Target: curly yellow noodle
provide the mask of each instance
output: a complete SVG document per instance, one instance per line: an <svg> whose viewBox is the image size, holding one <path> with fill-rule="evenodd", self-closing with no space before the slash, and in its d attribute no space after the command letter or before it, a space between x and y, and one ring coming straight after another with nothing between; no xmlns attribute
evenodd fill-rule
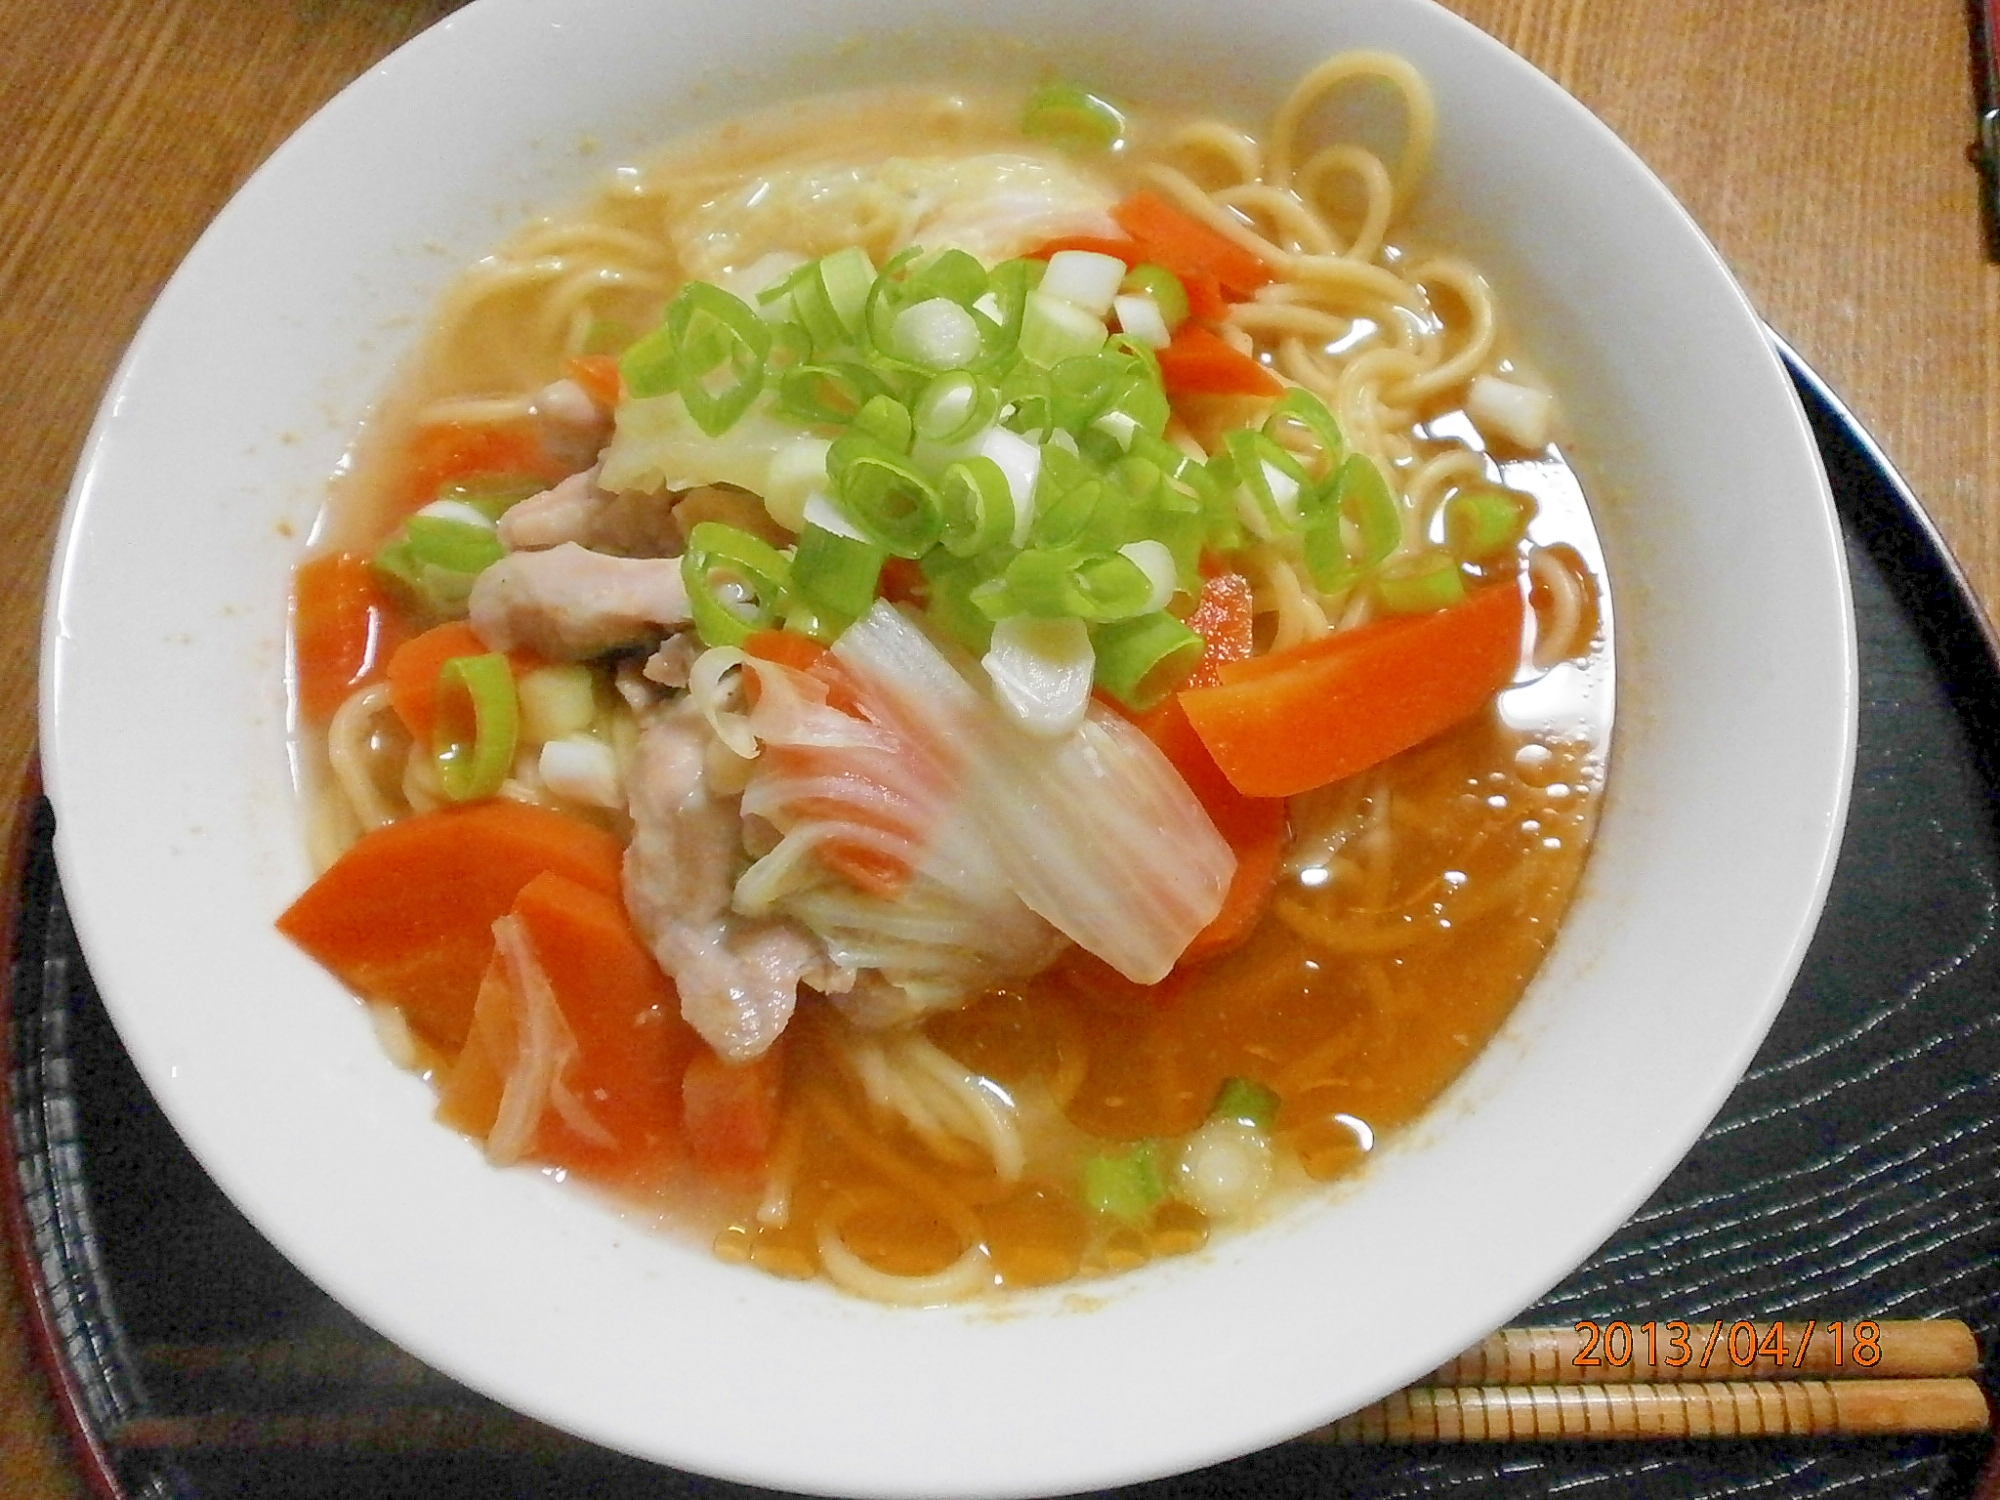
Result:
<svg viewBox="0 0 2000 1500"><path fill-rule="evenodd" d="M1450 490L1465 485L1486 481L1490 478L1484 456L1470 449L1448 449L1421 463L1406 479L1404 485L1406 502L1421 526L1426 526Z"/></svg>
<svg viewBox="0 0 2000 1500"><path fill-rule="evenodd" d="M1262 149L1252 137L1222 122L1210 120L1184 126L1169 136L1167 152L1194 163L1210 158L1220 164L1225 175L1218 179L1218 186L1254 182L1262 178L1264 169Z"/></svg>
<svg viewBox="0 0 2000 1500"><path fill-rule="evenodd" d="M1427 81L1407 59L1383 51L1361 50L1336 55L1308 72L1274 114L1267 143L1265 180L1280 188L1292 187L1293 165L1301 127L1306 116L1336 89L1357 79L1379 78L1393 85L1401 95L1405 117L1405 140L1393 183L1397 207L1407 202L1428 165L1436 127L1435 105Z"/></svg>
<svg viewBox="0 0 2000 1500"><path fill-rule="evenodd" d="M395 820L402 812L382 792L374 767L378 724L391 705L388 685L379 683L351 694L335 713L328 726L326 743L330 770L360 832L371 831Z"/></svg>
<svg viewBox="0 0 2000 1500"><path fill-rule="evenodd" d="M1291 253L1326 255L1341 253L1341 246L1329 225L1295 195L1253 181L1217 190L1211 194L1213 202L1236 212L1253 223L1268 227L1270 242Z"/></svg>
<svg viewBox="0 0 2000 1500"><path fill-rule="evenodd" d="M1359 180L1365 205L1360 224L1343 252L1346 257L1361 262L1372 261L1382 251L1395 208L1396 195L1393 179L1377 155L1353 144L1339 144L1316 152L1298 172L1297 193L1302 200L1326 213L1327 181L1342 172Z"/></svg>
<svg viewBox="0 0 2000 1500"><path fill-rule="evenodd" d="M1483 277L1459 260L1439 258L1412 270L1412 279L1422 285L1440 285L1450 288L1465 305L1472 323L1455 353L1421 376L1413 377L1389 393L1389 399L1402 404L1418 404L1468 383L1492 357L1497 336L1496 318L1491 293Z"/></svg>

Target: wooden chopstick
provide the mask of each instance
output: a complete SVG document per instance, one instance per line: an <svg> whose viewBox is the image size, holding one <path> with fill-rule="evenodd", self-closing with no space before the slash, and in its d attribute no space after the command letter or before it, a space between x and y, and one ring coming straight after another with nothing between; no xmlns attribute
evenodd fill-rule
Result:
<svg viewBox="0 0 2000 1500"><path fill-rule="evenodd" d="M1675 1320L1648 1324L1584 1321L1570 1327L1502 1329L1433 1372L1425 1380L1307 1435L1313 1441L1337 1443L1406 1443L1466 1441L1978 1433L1991 1427L1991 1408L1973 1375L1980 1369L1976 1338L1965 1324L1946 1320L1764 1323L1717 1321L1697 1325Z"/></svg>
<svg viewBox="0 0 2000 1500"><path fill-rule="evenodd" d="M1955 1376L1941 1379L1708 1381L1659 1384L1411 1387L1307 1435L1313 1441L1347 1444L1593 1439L1855 1436L1918 1433L1975 1433L1988 1429L1990 1418L1985 1396L1975 1381Z"/></svg>

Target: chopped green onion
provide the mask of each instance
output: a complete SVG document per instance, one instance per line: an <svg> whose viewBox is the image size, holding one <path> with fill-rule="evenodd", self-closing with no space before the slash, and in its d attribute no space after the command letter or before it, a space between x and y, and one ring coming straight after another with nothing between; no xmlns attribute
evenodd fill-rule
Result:
<svg viewBox="0 0 2000 1500"><path fill-rule="evenodd" d="M995 554L991 552L960 560L941 547L928 554L919 564L927 586L926 618L976 658L984 655L990 647L994 621L973 602L973 593L991 580Z"/></svg>
<svg viewBox="0 0 2000 1500"><path fill-rule="evenodd" d="M1130 295L1145 297L1152 301L1169 332L1175 329L1189 316L1189 305L1184 286L1173 272L1155 263L1145 262L1131 268L1120 283L1120 291Z"/></svg>
<svg viewBox="0 0 2000 1500"><path fill-rule="evenodd" d="M1454 491L1443 505L1444 545L1460 561L1481 561L1513 550L1520 542L1534 513L1534 499L1518 492L1490 486L1475 486Z"/></svg>
<svg viewBox="0 0 2000 1500"><path fill-rule="evenodd" d="M854 433L868 437L899 454L908 454L913 434L913 421L909 409L887 393L872 397L856 412L851 425Z"/></svg>
<svg viewBox="0 0 2000 1500"><path fill-rule="evenodd" d="M828 466L842 510L866 539L895 556L918 559L939 541L944 526L938 493L907 457L866 434L851 434L835 441L828 454Z"/></svg>
<svg viewBox="0 0 2000 1500"><path fill-rule="evenodd" d="M508 776L514 761L519 725L518 706L511 668L505 655L497 653L449 658L440 667L436 687L436 713L432 745L433 761L444 795L455 803L494 796Z"/></svg>
<svg viewBox="0 0 2000 1500"><path fill-rule="evenodd" d="M1097 684L1126 706L1142 712L1157 705L1197 665L1204 648L1203 638L1183 621L1162 610L1098 627L1093 633L1097 650L1096 671Z"/></svg>
<svg viewBox="0 0 2000 1500"><path fill-rule="evenodd" d="M531 476L491 475L463 479L447 485L439 490L435 501L455 501L469 506L489 521L496 521L514 505L547 489L547 482Z"/></svg>
<svg viewBox="0 0 2000 1500"><path fill-rule="evenodd" d="M1447 553L1427 551L1387 561L1376 572L1374 583L1376 594L1385 610L1399 614L1422 613L1444 608L1462 601L1465 596L1464 580L1457 560Z"/></svg>
<svg viewBox="0 0 2000 1500"><path fill-rule="evenodd" d="M1139 561L1120 552L1088 557L1077 564L1074 574L1076 587L1085 605L1077 614L1088 622L1115 622L1143 614L1151 608L1155 590L1154 579Z"/></svg>
<svg viewBox="0 0 2000 1500"><path fill-rule="evenodd" d="M1011 542L1015 523L1015 506L1007 475L993 458L977 454L949 465L941 476L938 489L943 525L941 544L953 557L970 558Z"/></svg>
<svg viewBox="0 0 2000 1500"><path fill-rule="evenodd" d="M1073 84L1052 82L1038 89L1029 100L1022 122L1023 135L1078 151L1111 149L1121 143L1127 126L1123 115L1111 103Z"/></svg>
<svg viewBox="0 0 2000 1500"><path fill-rule="evenodd" d="M809 424L842 425L851 422L868 401L887 392L887 386L879 376L862 364L846 361L799 364L784 372L777 382L777 411Z"/></svg>
<svg viewBox="0 0 2000 1500"><path fill-rule="evenodd" d="M1345 445L1337 424L1322 401L1304 388L1295 386L1287 389L1271 409L1262 427L1263 433L1288 451L1298 454L1302 444L1317 449L1318 462L1313 471L1326 476L1333 475L1342 461Z"/></svg>
<svg viewBox="0 0 2000 1500"><path fill-rule="evenodd" d="M1046 368L1072 356L1092 354L1102 348L1109 334L1102 319L1073 303L1037 289L1028 294L1021 321L1018 351L1027 362Z"/></svg>
<svg viewBox="0 0 2000 1500"><path fill-rule="evenodd" d="M1240 430L1229 433L1225 440L1227 457L1237 482L1237 508L1240 519L1251 533L1265 541L1297 531L1309 517L1310 481L1298 460L1262 432Z"/></svg>
<svg viewBox="0 0 2000 1500"><path fill-rule="evenodd" d="M1103 1153L1090 1158L1083 1164L1082 1183L1086 1205L1095 1212L1135 1224L1144 1224L1168 1194L1159 1166L1157 1148L1152 1141L1143 1141L1124 1151Z"/></svg>
<svg viewBox="0 0 2000 1500"><path fill-rule="evenodd" d="M1307 531L1304 548L1306 560L1316 586L1327 593L1347 588L1389 556L1402 540L1401 514L1380 470L1365 454L1352 453L1343 461L1330 485L1323 488L1330 502L1319 523Z"/></svg>
<svg viewBox="0 0 2000 1500"><path fill-rule="evenodd" d="M679 377L679 367L674 337L664 323L628 345L619 357L618 364L622 388L629 397L646 400L675 390Z"/></svg>
<svg viewBox="0 0 2000 1500"><path fill-rule="evenodd" d="M1165 542L1149 536L1143 536L1122 546L1117 550L1145 573L1151 585L1151 593L1142 613L1164 610L1178 588L1178 571L1173 553Z"/></svg>
<svg viewBox="0 0 2000 1500"><path fill-rule="evenodd" d="M427 614L438 617L462 616L477 574L506 555L493 525L475 510L454 502L441 502L464 511L464 515L419 512L408 519L374 557L373 564L378 573L402 590Z"/></svg>
<svg viewBox="0 0 2000 1500"><path fill-rule="evenodd" d="M1267 1086L1254 1080L1238 1076L1224 1078L1210 1109L1208 1118L1232 1121L1253 1129L1268 1132L1275 1121L1281 1104L1280 1096Z"/></svg>
<svg viewBox="0 0 2000 1500"><path fill-rule="evenodd" d="M948 446L965 442L992 424L1001 402L996 388L968 370L958 369L938 374L921 392L911 413L915 432L924 439Z"/></svg>
<svg viewBox="0 0 2000 1500"><path fill-rule="evenodd" d="M999 392L1001 400L1000 419L1008 429L1039 441L1044 440L1056 427L1053 396L1047 370L1023 360L1010 369L1002 379Z"/></svg>
<svg viewBox="0 0 2000 1500"><path fill-rule="evenodd" d="M1381 470L1366 455L1350 454L1337 472L1334 500L1341 519L1354 528L1361 545L1354 559L1362 569L1377 565L1400 543L1402 530L1400 513Z"/></svg>
<svg viewBox="0 0 2000 1500"><path fill-rule="evenodd" d="M690 533L680 568L696 630L705 644L713 647L739 645L754 630L776 626L789 596L789 564L785 556L754 536L719 521L696 524Z"/></svg>
<svg viewBox="0 0 2000 1500"><path fill-rule="evenodd" d="M710 437L719 436L739 418L763 388L772 339L771 329L751 307L724 290L703 282L689 282L668 307L663 326L671 339L676 369L676 386L697 426Z"/></svg>
<svg viewBox="0 0 2000 1500"><path fill-rule="evenodd" d="M813 606L823 619L851 622L867 612L874 598L886 552L853 532L830 502L817 495L807 502L802 530L790 564L791 588Z"/></svg>
<svg viewBox="0 0 2000 1500"><path fill-rule="evenodd" d="M848 246L825 257L817 263L819 278L828 302L849 339L857 335L863 326L868 296L876 277L876 271L866 251L858 246Z"/></svg>

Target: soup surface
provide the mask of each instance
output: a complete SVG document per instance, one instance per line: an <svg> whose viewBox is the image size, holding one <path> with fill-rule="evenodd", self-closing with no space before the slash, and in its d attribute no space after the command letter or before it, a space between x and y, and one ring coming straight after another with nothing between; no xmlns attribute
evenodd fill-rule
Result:
<svg viewBox="0 0 2000 1500"><path fill-rule="evenodd" d="M393 1056L432 1077L443 1121L481 1142L490 1160L571 1173L761 1269L915 1303L1133 1268L1363 1165L1383 1136L1419 1116L1501 1025L1542 962L1578 880L1603 787L1611 714L1610 621L1600 556L1549 392L1518 362L1478 269L1398 237L1432 130L1425 86L1398 58L1351 53L1317 68L1256 136L1217 121L1133 115L1062 85L1023 97L901 91L816 101L737 123L614 174L587 202L534 225L457 280L416 358L357 439L294 588L294 703L317 878L279 925L367 1001ZM1316 107L1334 96L1393 106L1395 157L1310 134Z"/></svg>

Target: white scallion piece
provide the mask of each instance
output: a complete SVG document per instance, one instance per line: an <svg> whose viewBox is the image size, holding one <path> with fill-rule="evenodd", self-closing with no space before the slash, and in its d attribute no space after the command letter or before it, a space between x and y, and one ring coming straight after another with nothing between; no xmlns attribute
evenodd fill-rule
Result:
<svg viewBox="0 0 2000 1500"><path fill-rule="evenodd" d="M1017 548L1026 546L1034 517L1033 499L1041 464L1041 447L1008 429L995 427L982 434L975 451L995 463L1006 479L1014 510L1014 521L1010 543Z"/></svg>
<svg viewBox="0 0 2000 1500"><path fill-rule="evenodd" d="M971 363L980 353L980 330L969 310L945 297L934 297L906 308L896 315L892 331L892 340L901 355L934 370L956 369Z"/></svg>
<svg viewBox="0 0 2000 1500"><path fill-rule="evenodd" d="M465 502L451 499L439 499L426 504L416 514L475 527L490 532L497 530L495 521L473 506Z"/></svg>
<svg viewBox="0 0 2000 1500"><path fill-rule="evenodd" d="M1082 721L1089 704L1095 657L1084 622L1075 618L1047 619L1015 614L995 624L990 649L981 662L993 683L995 699L1011 720L1027 732L1047 739L1070 734Z"/></svg>
<svg viewBox="0 0 2000 1500"><path fill-rule="evenodd" d="M826 462L831 443L826 439L809 436L801 436L781 447L772 455L763 494L766 511L776 523L795 534L803 529L805 505L812 493L825 491L829 484Z"/></svg>
<svg viewBox="0 0 2000 1500"><path fill-rule="evenodd" d="M847 539L863 542L867 540L832 499L822 492L816 491L807 498L803 511L803 523Z"/></svg>
<svg viewBox="0 0 2000 1500"><path fill-rule="evenodd" d="M1148 613L1164 609L1171 600L1178 586L1178 574L1171 551L1165 544L1155 539L1143 538L1120 547L1118 552L1144 571L1153 588L1143 612Z"/></svg>
<svg viewBox="0 0 2000 1500"><path fill-rule="evenodd" d="M1127 273L1126 264L1117 257L1090 251L1062 250L1049 257L1046 273L1038 285L1042 291L1065 300L1101 319L1111 310L1117 290Z"/></svg>
<svg viewBox="0 0 2000 1500"><path fill-rule="evenodd" d="M1488 439L1497 434L1518 447L1532 451L1547 448L1553 437L1555 399L1545 390L1483 373L1472 380L1464 407L1467 414Z"/></svg>
<svg viewBox="0 0 2000 1500"><path fill-rule="evenodd" d="M616 755L610 745L586 735L548 741L543 747L538 761L542 782L553 793L573 801L610 808L623 807L624 799Z"/></svg>
<svg viewBox="0 0 2000 1500"><path fill-rule="evenodd" d="M1212 1219L1237 1218L1253 1209L1268 1191L1272 1176L1272 1154L1269 1139L1259 1131L1236 1120L1212 1119L1193 1132L1183 1145L1178 1165L1179 1195Z"/></svg>
<svg viewBox="0 0 2000 1500"><path fill-rule="evenodd" d="M1171 342L1172 334L1156 302L1148 295L1117 295L1113 300L1112 308L1121 331L1133 338L1154 348L1162 348Z"/></svg>

